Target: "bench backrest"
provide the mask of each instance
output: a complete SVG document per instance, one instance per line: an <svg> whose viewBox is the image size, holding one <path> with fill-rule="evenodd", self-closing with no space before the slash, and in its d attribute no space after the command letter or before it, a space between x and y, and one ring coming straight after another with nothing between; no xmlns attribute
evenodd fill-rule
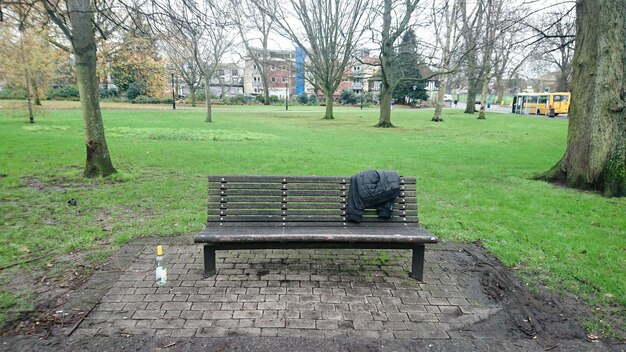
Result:
<svg viewBox="0 0 626 352"><path fill-rule="evenodd" d="M339 227L352 226L405 226L410 223L414 224L418 223L418 217L416 193L416 179L411 177L401 177L401 194L395 201L392 219L379 219L375 209L366 209L361 224L346 222L345 217L350 177L262 176L222 175L210 175L209 180L207 226L335 226Z"/></svg>

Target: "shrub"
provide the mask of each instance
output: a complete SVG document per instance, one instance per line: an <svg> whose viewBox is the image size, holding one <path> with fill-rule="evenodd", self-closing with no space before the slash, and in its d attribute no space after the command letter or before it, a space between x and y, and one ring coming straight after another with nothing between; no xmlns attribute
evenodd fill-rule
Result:
<svg viewBox="0 0 626 352"><path fill-rule="evenodd" d="M309 103L309 98L307 94L303 92L299 95L298 95L296 99L299 104L305 105Z"/></svg>
<svg viewBox="0 0 626 352"><path fill-rule="evenodd" d="M113 88L101 88L99 92L100 97L101 99L114 98L119 96L119 89L115 87Z"/></svg>
<svg viewBox="0 0 626 352"><path fill-rule="evenodd" d="M341 93L338 102L341 104L355 104L359 102L358 97L353 91L344 89Z"/></svg>
<svg viewBox="0 0 626 352"><path fill-rule="evenodd" d="M26 93L25 89L7 86L0 90L0 99L26 99Z"/></svg>
<svg viewBox="0 0 626 352"><path fill-rule="evenodd" d="M131 101L131 103L136 104L172 104L172 99L171 97L159 98L151 97L143 95L140 95Z"/></svg>
<svg viewBox="0 0 626 352"><path fill-rule="evenodd" d="M76 100L79 96L79 92L76 86L70 85L66 86L56 87L52 87L47 91L47 96L49 100L55 99L58 100Z"/></svg>
<svg viewBox="0 0 626 352"><path fill-rule="evenodd" d="M134 82L129 85L129 86L127 90L126 95L129 101L133 101L136 98L141 95L145 95L146 91L145 86L143 83L138 82Z"/></svg>
<svg viewBox="0 0 626 352"><path fill-rule="evenodd" d="M313 94L311 94L308 99L308 105L318 105L318 99L317 95Z"/></svg>

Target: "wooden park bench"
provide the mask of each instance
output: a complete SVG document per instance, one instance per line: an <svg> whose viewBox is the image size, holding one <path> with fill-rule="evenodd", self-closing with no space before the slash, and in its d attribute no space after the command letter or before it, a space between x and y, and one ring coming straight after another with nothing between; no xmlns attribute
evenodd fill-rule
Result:
<svg viewBox="0 0 626 352"><path fill-rule="evenodd" d="M411 177L401 177L401 195L396 199L391 220L378 218L375 209L366 209L361 224L346 222L346 209L350 177L263 176L211 175L209 179L208 210L207 226L201 233L195 236L194 243L204 243L204 276L216 275L216 250L322 248L387 249L413 249L411 278L423 280L425 244L438 242L437 238L419 226L416 193L416 179Z"/></svg>

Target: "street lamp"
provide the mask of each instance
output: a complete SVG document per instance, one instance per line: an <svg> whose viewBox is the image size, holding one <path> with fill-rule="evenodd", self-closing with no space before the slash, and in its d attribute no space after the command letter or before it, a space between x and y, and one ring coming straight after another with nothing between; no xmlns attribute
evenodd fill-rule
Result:
<svg viewBox="0 0 626 352"><path fill-rule="evenodd" d="M173 98L172 105L174 110L176 109L176 105L175 88L174 74L172 71L171 75L172 93L172 100Z"/></svg>
<svg viewBox="0 0 626 352"><path fill-rule="evenodd" d="M361 90L360 97L360 108L362 111L363 107L363 90Z"/></svg>

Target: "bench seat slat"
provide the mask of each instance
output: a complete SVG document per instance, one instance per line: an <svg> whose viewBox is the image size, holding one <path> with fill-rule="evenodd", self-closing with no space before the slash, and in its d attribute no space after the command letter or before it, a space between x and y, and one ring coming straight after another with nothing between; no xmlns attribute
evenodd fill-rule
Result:
<svg viewBox="0 0 626 352"><path fill-rule="evenodd" d="M252 183L261 182L280 182L278 183L287 182L289 183L294 182L308 182L313 183L336 182L350 182L350 176L272 176L241 175L210 175L208 178L209 182L254 182ZM402 182L407 183L416 183L416 178L412 177L400 176Z"/></svg>
<svg viewBox="0 0 626 352"><path fill-rule="evenodd" d="M209 186L219 189L235 189L258 190L272 189L313 190L311 189L320 190L348 190L350 186L346 184L340 185L336 183L324 183L320 184L306 183L293 183L289 184L271 183L231 183L218 183Z"/></svg>
<svg viewBox="0 0 626 352"><path fill-rule="evenodd" d="M212 209L282 209L311 209L312 206L306 203L291 203L287 205L283 203L221 203L209 208ZM346 203L325 203L321 204L315 204L314 209L336 209L345 210L347 205ZM417 210L417 205L408 203L394 203L394 208L405 210Z"/></svg>
<svg viewBox="0 0 626 352"><path fill-rule="evenodd" d="M324 197L312 196L309 197L305 196L258 196L251 194L246 196L242 195L230 196L209 196L209 202L247 203L270 202L299 203L297 202L314 203L328 203L347 202L347 196ZM394 201L397 203L412 202L416 197L399 197Z"/></svg>
<svg viewBox="0 0 626 352"><path fill-rule="evenodd" d="M325 227L340 228L345 227L352 228L381 227L379 228L402 227L415 227L420 224L416 221L411 221L407 220L406 222L388 222L382 223L379 221L365 221L361 223L341 222L334 221L330 222L320 222L300 221L282 222L274 221L270 222L266 221L260 222L253 222L237 221L227 222L213 221L207 222L207 228L215 227L224 228L236 228L237 230L230 229L230 231L236 232L240 228L248 228L273 227L277 228L284 227Z"/></svg>
<svg viewBox="0 0 626 352"><path fill-rule="evenodd" d="M320 241L331 242L365 242L388 243L422 244L425 243L437 243L437 238L432 236L421 236L397 235L391 234L387 235L375 234L335 234L301 234L297 233L292 235L288 234L242 235L213 235L209 237L205 237L198 235L194 240L195 243L226 243L249 242L256 242L260 243L265 242L316 242Z"/></svg>
<svg viewBox="0 0 626 352"><path fill-rule="evenodd" d="M253 222L272 221L280 222L291 221L330 222L335 221L337 222L346 221L345 218L340 215L298 215L276 216L266 215L268 216L252 215L249 216L245 215L230 215L218 216L208 215L208 221L243 221L241 222L249 221ZM406 220L402 217L397 216L384 221L385 223L398 222L403 222ZM379 217L363 217L362 222L371 221L380 221Z"/></svg>
<svg viewBox="0 0 626 352"><path fill-rule="evenodd" d="M236 232L222 227L208 227L193 239L197 243L232 241L266 241L270 242L282 239L286 241L314 241L323 240L343 242L344 241L357 241L361 235L367 241L390 242L399 242L412 243L418 241L421 243L434 243L437 238L425 230L418 227L344 227L333 229L331 234L326 226L295 226L282 228L244 227Z"/></svg>
<svg viewBox="0 0 626 352"><path fill-rule="evenodd" d="M335 207L332 209L322 209L318 208L312 209L235 209L211 209L208 211L208 215L218 216L259 215L267 216L271 215L276 216L311 215L330 215L337 216L346 215L346 211ZM393 216L413 216L417 217L417 211L413 210L404 210L395 208L393 212ZM368 209L364 212L364 216L377 216L376 210L372 209Z"/></svg>
<svg viewBox="0 0 626 352"><path fill-rule="evenodd" d="M319 190L315 189L307 190L294 190L288 189L278 195L295 196L348 196L348 191L344 190ZM208 193L209 196L226 196L249 195L249 190L243 189L210 189ZM275 190L260 189L255 191L254 195L263 196L276 196L277 194ZM401 196L412 197L416 197L416 190L411 191L405 190Z"/></svg>

